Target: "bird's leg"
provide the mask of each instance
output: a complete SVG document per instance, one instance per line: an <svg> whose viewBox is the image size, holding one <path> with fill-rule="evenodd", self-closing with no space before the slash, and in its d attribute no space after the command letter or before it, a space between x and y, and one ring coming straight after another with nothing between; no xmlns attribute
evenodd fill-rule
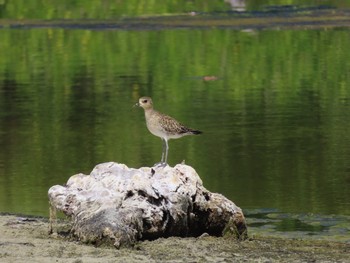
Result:
<svg viewBox="0 0 350 263"><path fill-rule="evenodd" d="M164 138L162 138L162 155L160 163L164 163L165 154L166 148L165 142L166 142Z"/></svg>
<svg viewBox="0 0 350 263"><path fill-rule="evenodd" d="M164 159L165 166L167 163L168 153L169 145L168 147L168 142L165 138L164 140L165 144L165 161Z"/></svg>
<svg viewBox="0 0 350 263"><path fill-rule="evenodd" d="M166 140L162 138L161 138L163 143L162 146L162 153L161 160L160 162L155 164L154 167L165 167L167 165L166 160L167 162L168 147L167 140Z"/></svg>

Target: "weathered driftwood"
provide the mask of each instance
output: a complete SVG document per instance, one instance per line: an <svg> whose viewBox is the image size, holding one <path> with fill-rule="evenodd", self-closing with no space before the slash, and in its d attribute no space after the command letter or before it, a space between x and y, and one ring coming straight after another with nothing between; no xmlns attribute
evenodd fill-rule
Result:
<svg viewBox="0 0 350 263"><path fill-rule="evenodd" d="M228 231L235 234L239 238L245 238L247 234L244 216L240 208L221 194L212 193L205 189L199 176L191 166L179 164L174 167L161 167L133 169L121 164L110 162L97 165L93 170L90 175L78 174L71 177L65 186L56 185L50 188L48 192L51 208L59 210L72 218L72 225L71 234L84 242L91 242L95 244L110 243L117 247L133 244L136 240L152 239L173 236L199 236L204 233L217 236L221 236Z"/></svg>

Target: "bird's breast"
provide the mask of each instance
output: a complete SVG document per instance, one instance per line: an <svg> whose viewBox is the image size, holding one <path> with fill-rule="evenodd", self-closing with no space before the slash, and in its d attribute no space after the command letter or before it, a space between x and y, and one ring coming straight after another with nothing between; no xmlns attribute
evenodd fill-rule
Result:
<svg viewBox="0 0 350 263"><path fill-rule="evenodd" d="M165 133L164 132L161 128L161 127L158 126L151 122L145 122L147 123L147 127L150 132L154 135L160 137L165 137Z"/></svg>

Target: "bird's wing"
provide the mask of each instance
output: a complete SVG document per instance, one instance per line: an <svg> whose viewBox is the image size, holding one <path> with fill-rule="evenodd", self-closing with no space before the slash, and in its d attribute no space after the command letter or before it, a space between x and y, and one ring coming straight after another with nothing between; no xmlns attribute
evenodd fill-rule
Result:
<svg viewBox="0 0 350 263"><path fill-rule="evenodd" d="M190 129L189 129L179 122L173 118L167 115L161 114L161 118L159 120L161 126L166 132L173 133L177 133L181 134L182 133L186 133L190 131Z"/></svg>

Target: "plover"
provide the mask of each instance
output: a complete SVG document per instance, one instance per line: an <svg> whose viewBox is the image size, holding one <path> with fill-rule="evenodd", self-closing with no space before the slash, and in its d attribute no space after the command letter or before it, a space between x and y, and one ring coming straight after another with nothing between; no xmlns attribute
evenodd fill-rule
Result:
<svg viewBox="0 0 350 263"><path fill-rule="evenodd" d="M149 97L141 97L136 105L141 107L144 109L147 128L152 134L161 138L163 142L161 161L155 165L165 166L167 165L168 151L169 148L168 143L168 139L176 139L188 135L197 135L202 133L201 131L192 129L185 126L173 118L154 110L153 105L152 99Z"/></svg>

